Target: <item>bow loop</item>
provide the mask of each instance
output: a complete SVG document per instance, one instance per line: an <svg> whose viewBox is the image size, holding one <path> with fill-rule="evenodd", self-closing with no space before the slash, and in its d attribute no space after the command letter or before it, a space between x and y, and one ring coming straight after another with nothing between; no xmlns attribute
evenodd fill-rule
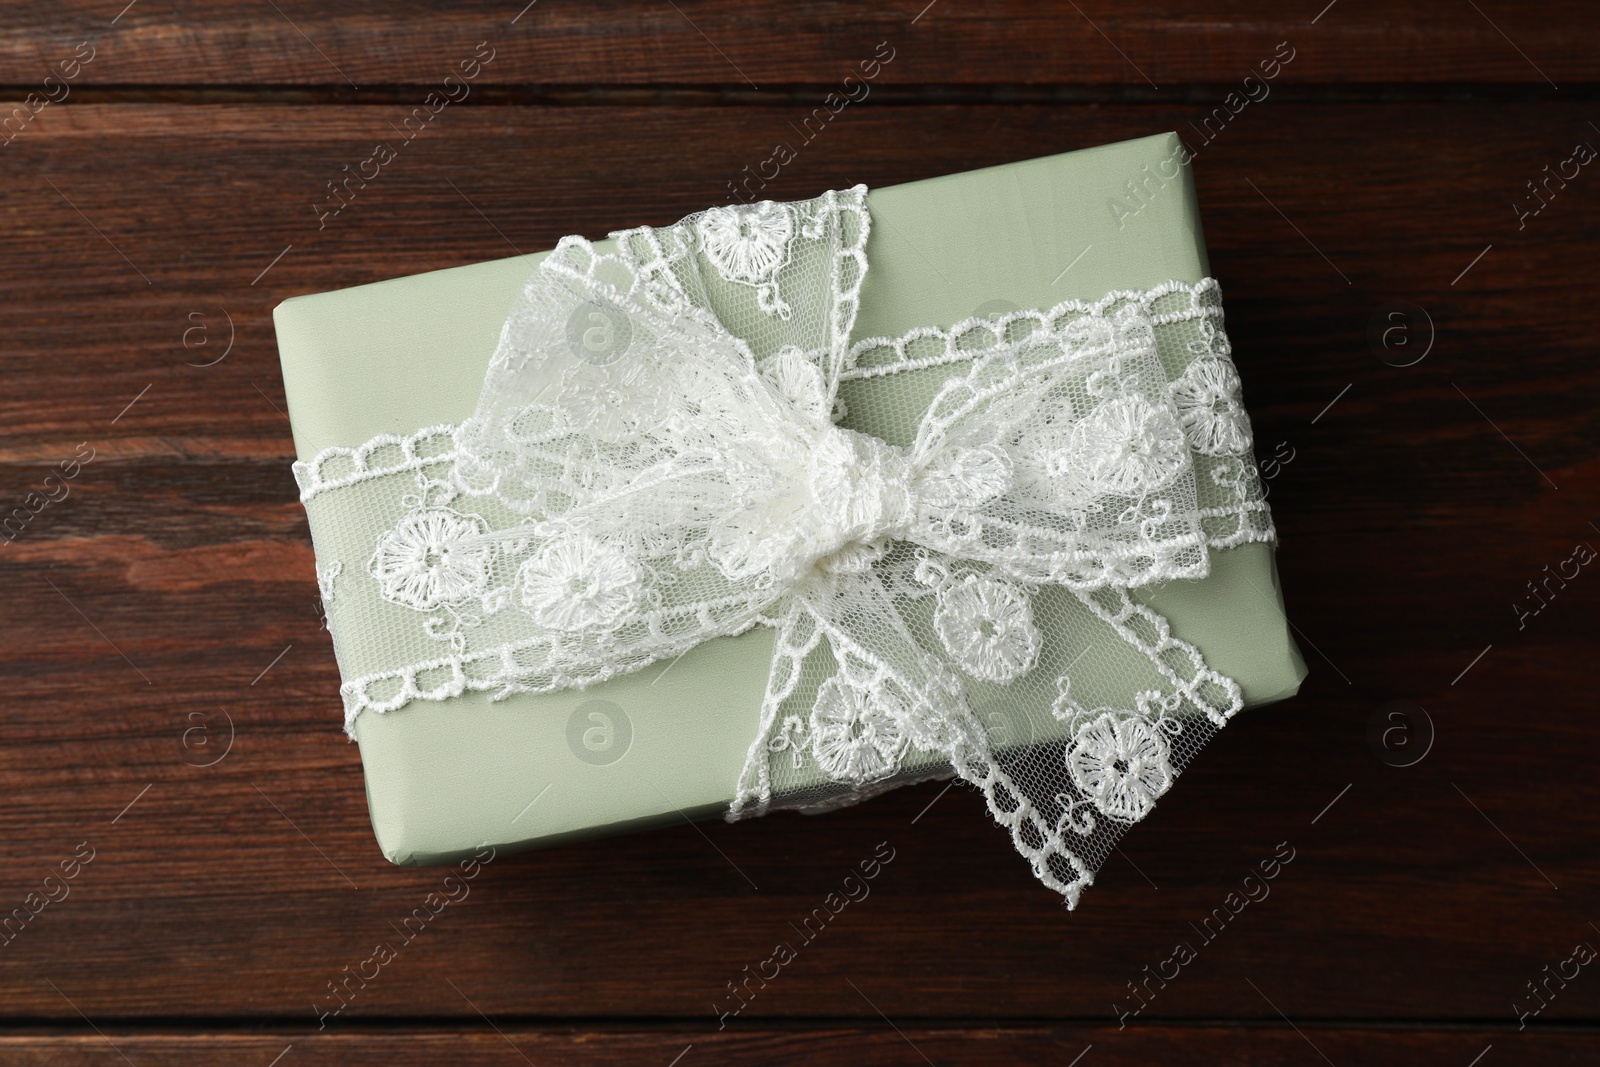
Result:
<svg viewBox="0 0 1600 1067"><path fill-rule="evenodd" d="M713 318L680 313L621 285L557 260L545 264L525 289L529 311L512 318L517 336L491 366L477 412L463 429L454 479L468 495L491 495L529 516L524 525L477 535L473 542L526 542L532 555L519 589L525 613L565 637L558 647L584 657L606 647L645 663L748 625L814 575L861 573L900 540L985 565L1028 587L1050 582L1084 590L1207 573L1190 453L1157 357L1148 314L1134 304L1112 316L1034 330L976 353L967 372L944 383L906 448L833 423L835 385L819 368L843 364L786 345L760 361ZM575 332L564 324L591 323L598 315L609 333Z"/></svg>
<svg viewBox="0 0 1600 1067"><path fill-rule="evenodd" d="M1204 577L1208 567L1190 450L1168 393L1148 314L1133 304L1110 319L1074 319L1058 330L1039 329L976 354L968 373L945 382L924 416L911 451L919 470L919 521L908 536L924 546L998 566L1020 581L1092 589L1109 585L1136 586L1163 579Z"/></svg>

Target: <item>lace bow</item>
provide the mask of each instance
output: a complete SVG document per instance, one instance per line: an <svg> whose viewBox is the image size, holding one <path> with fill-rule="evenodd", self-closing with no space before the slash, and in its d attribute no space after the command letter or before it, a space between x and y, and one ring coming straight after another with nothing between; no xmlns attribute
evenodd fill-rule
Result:
<svg viewBox="0 0 1600 1067"><path fill-rule="evenodd" d="M1195 748L1241 706L1240 691L1128 592L1160 580L1206 576L1209 546L1272 538L1249 453L1249 428L1217 315L1163 315L1156 302L1179 291L1193 305L1204 286L1110 296L1087 313L1083 304L849 345L869 223L862 187L809 202L715 208L665 230L624 231L614 256L567 237L528 281L505 327L472 419L400 444L418 488L367 564L383 600L423 614L428 639L450 644L452 656L345 683L351 713L487 687L502 695L586 686L762 624L778 631L761 721L728 817L760 814L777 805L819 811L949 769L979 789L1039 878L1073 904L1121 830L1148 812ZM947 375L901 445L850 427L843 392L867 378L936 368ZM1173 381L1156 330L1180 322L1192 326L1183 373Z"/></svg>

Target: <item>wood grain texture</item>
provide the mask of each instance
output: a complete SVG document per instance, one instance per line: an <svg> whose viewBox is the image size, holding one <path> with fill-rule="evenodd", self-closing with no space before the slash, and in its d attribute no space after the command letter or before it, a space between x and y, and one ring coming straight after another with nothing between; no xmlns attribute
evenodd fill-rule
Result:
<svg viewBox="0 0 1600 1067"><path fill-rule="evenodd" d="M875 78L885 84L956 85L987 84L1128 86L1146 90L1190 83L1237 84L1287 40L1295 56L1281 77L1299 83L1465 83L1566 85L1596 81L1593 48L1600 12L1582 0L1562 0L1529 8L1497 0L1475 6L1439 0L1343 0L1288 4L1263 0L1208 7L1173 3L899 0L891 4L753 2L749 0L586 2L582 0L472 0L466 3L408 0L374 7L280 0L267 7L243 0L206 4L137 3L117 17L118 5L66 0L8 10L8 33L0 38L0 84L32 88L82 40L94 42L94 57L76 77L82 85L317 85L351 89L398 84L437 85L483 41L496 51L480 78L486 85L709 84L760 90L797 82L836 85L887 41L895 55Z"/></svg>
<svg viewBox="0 0 1600 1067"><path fill-rule="evenodd" d="M1072 917L1037 890L963 790L911 824L937 790L915 789L824 819L778 817L706 832L762 890L757 893L691 828L506 858L348 1009L350 1016L453 1013L461 1006L440 972L471 983L484 1011L563 1016L701 1016L856 860L887 839L901 856L863 907L748 1011L761 1017L866 1013L847 976L891 1015L1104 1015L1146 964L1153 966L1281 840L1301 852L1272 897L1206 950L1201 977L1162 993L1162 1015L1262 1016L1252 979L1295 1016L1498 1018L1525 983L1591 933L1582 900L1597 887L1592 778L1563 779L1559 807L1523 786L1530 769L1593 750L1585 650L1600 584L1578 581L1519 634L1508 603L1587 534L1598 474L1592 276L1574 268L1600 229L1593 199L1556 199L1520 238L1505 194L1582 127L1582 108L1535 105L1265 108L1203 150L1197 172L1211 251L1262 442L1289 441L1297 456L1273 483L1289 604L1315 671L1300 700L1240 719L1128 842ZM65 500L43 511L0 556L4 584L27 623L0 654L13 696L1 757L8 895L18 899L82 839L100 851L75 890L3 951L6 1010L23 1016L72 1016L46 976L91 1015L304 1013L438 884L443 872L390 870L371 844L355 750L337 734L336 670L315 607L311 556L293 486L267 312L281 297L547 246L562 232L674 218L704 201L785 122L782 110L461 110L319 233L309 196L384 124L370 109L140 108L85 106L46 115L35 139L12 146L6 401L7 492L19 498L81 440L98 450ZM856 179L879 185L1183 126L1180 110L1099 108L1065 125L1051 109L882 108L848 116L798 160L773 195L798 196ZM1398 696L1429 707L1440 735L1428 759L1405 771L1378 763L1364 737L1373 706ZM1372 310L1402 296L1428 307L1440 334L1435 355L1404 371L1381 364L1365 342ZM181 344L191 309L239 327L228 359L208 368ZM235 747L213 768L181 742L196 713L232 716ZM1600 983L1563 993L1549 1017L1584 1017L1600 998ZM594 167L596 144L630 145L632 162ZM1505 710L1554 697L1536 730ZM1486 814L1556 883L1559 893L1484 819ZM1457 685L1451 681L1489 643L1497 645ZM1418 190L1416 174L1450 176Z"/></svg>
<svg viewBox="0 0 1600 1067"><path fill-rule="evenodd" d="M1376 1067L1408 1067L1421 1063L1469 1063L1479 1054L1532 1067L1591 1064L1594 1046L1585 1036L1569 1033L1534 1033L1512 1036L1500 1030L1468 1028L1446 1032L1324 1027L1297 1030L1282 1024L1255 1027L1171 1026L1134 1028L1010 1026L867 1027L743 1028L710 1035L682 1030L530 1030L508 1023L486 1027L481 1020L471 1031L417 1030L391 1035L306 1033L242 1034L216 1031L182 1036L111 1031L73 1036L0 1037L0 1054L9 1067L67 1067L114 1062L119 1051L135 1064L158 1063L175 1067L218 1064L265 1065L281 1054L281 1064L389 1067L447 1063L468 1067L500 1067L527 1062L585 1067L685 1067L697 1063L755 1063L776 1067L871 1063L885 1067L988 1067L995 1064L1060 1067L1075 1063L1157 1063L1173 1067L1277 1067L1328 1062Z"/></svg>
<svg viewBox="0 0 1600 1067"><path fill-rule="evenodd" d="M1067 105L880 104L845 109L760 194L785 200L860 181L879 186L1175 129L1191 141L1205 231L1263 456L1293 452L1271 483L1287 603L1312 672L1300 697L1230 724L1069 915L1035 885L967 790L918 786L830 816L675 829L498 858L342 1006L331 990L400 930L448 872L388 867L370 838L357 751L339 734L338 675L318 611L309 538L296 495L269 311L285 297L549 247L562 234L670 221L715 201L822 99L708 106L448 106L339 215L325 220L327 185L390 138L412 105L251 103L68 103L48 106L0 148L0 517L27 512L0 552L8 637L0 647L0 924L78 853L69 894L14 925L0 948L0 1063L116 1062L91 1020L134 1062L300 1062L520 1062L483 1011L535 1062L655 1063L742 1062L923 1062L885 1016L937 1064L972 1062L1109 1063L1323 1063L1289 1018L1332 1063L1473 1063L1584 1063L1595 1059L1600 983L1584 969L1520 1032L1516 1009L1581 940L1600 947L1600 795L1594 670L1600 579L1585 568L1519 624L1513 605L1600 531L1600 378L1594 363L1600 177L1585 168L1518 228L1527 185L1597 135L1593 104L1563 100L1352 103L1271 97L1207 131L1211 103L1159 99ZM328 85L320 58L269 9L143 3L126 11L83 73L105 85ZM1340 1L1311 28L1304 11L1286 79L1544 84L1475 11ZM939 0L886 69L909 84L1142 83L1080 18ZM539 2L517 25L546 20L484 69L507 84L730 83L717 55L641 6ZM831 84L883 30L866 8L679 5L760 80ZM357 80L421 85L499 9L400 6L378 13L279 5ZM1225 82L1290 32L1277 6L1205 23L1193 14L1128 15L1085 4L1082 10L1156 79ZM719 1032L736 984L880 841L896 850L880 878ZM1479 6L1557 81L1593 76L1592 8ZM9 12L0 80L16 84L105 12L72 2ZM1428 709L1436 736L1416 766L1386 766L1368 740L1375 708L1400 698ZM1270 891L1209 939L1196 928L1281 841L1296 853ZM1199 952L1120 1032L1114 1020L1181 940ZM1410 367L1430 330L1415 312L1401 321L1414 348L1373 346L1402 300L1427 312L1433 347ZM83 444L94 455L36 515L28 502Z"/></svg>

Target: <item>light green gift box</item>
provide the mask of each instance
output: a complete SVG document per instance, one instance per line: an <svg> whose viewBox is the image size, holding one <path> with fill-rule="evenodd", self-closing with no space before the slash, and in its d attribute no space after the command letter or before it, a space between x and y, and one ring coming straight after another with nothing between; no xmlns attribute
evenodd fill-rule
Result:
<svg viewBox="0 0 1600 1067"><path fill-rule="evenodd" d="M710 641L680 658L580 691L492 699L477 691L440 702L416 701L390 714L363 714L356 720L374 829L384 856L399 864L447 863L483 844L527 847L726 811L757 726L774 639L761 627L740 636ZM1176 134L1165 135L872 191L867 198L873 226L854 337L897 336L910 329L1023 308L1049 308L1068 298L1095 300L1111 290L1147 289L1169 280L1196 283L1209 272L1191 177ZM275 321L297 452L306 461L328 446L357 446L382 433L405 435L430 425L461 422L472 413L507 312L542 253L295 298L276 307ZM1286 625L1271 545L1251 543L1213 553L1210 578L1140 589L1134 595L1168 618L1175 636L1198 646L1210 666L1239 682L1247 708L1293 696L1306 672ZM852 427L903 442L913 426L901 412L922 410L954 366L849 383ZM922 777L942 772L930 757L917 769ZM349 559L361 545L341 545L337 554ZM315 531L320 556L331 533ZM374 516L372 537L392 519Z"/></svg>

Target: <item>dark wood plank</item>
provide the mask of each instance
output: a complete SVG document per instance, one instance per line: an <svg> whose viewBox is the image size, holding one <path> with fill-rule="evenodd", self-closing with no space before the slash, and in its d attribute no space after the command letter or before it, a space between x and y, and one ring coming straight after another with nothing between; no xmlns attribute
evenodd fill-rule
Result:
<svg viewBox="0 0 1600 1067"><path fill-rule="evenodd" d="M757 893L690 827L497 860L330 1025L472 1013L449 979L483 1012L545 1018L680 1017L688 1043L716 1027L717 999L880 840L897 852L872 894L751 1003L741 1021L851 1018L1023 1020L1114 1017L1129 993L1281 841L1297 851L1267 900L1250 906L1152 1001L1150 1016L1276 1020L1260 990L1294 1020L1482 1019L1515 1029L1513 1002L1594 931L1600 785L1584 770L1595 749L1592 648L1600 579L1579 577L1520 631L1508 606L1600 523L1594 245L1600 221L1587 170L1520 232L1511 202L1586 135L1589 108L1564 103L1307 105L1275 100L1245 113L1202 151L1196 171L1209 243L1261 441L1296 449L1273 486L1288 603L1314 671L1301 699L1230 725L1070 916L1033 883L967 792L918 787L825 818L778 817L704 832L762 888ZM435 889L445 872L389 869L370 842L356 750L338 734L337 672L316 613L310 551L295 494L268 312L281 297L549 246L562 233L668 220L725 197L724 182L767 153L797 112L787 108L452 109L327 228L316 228L322 185L388 135L389 107L83 106L50 109L3 154L6 269L0 273L0 490L18 502L82 441L98 450L71 488L0 551L10 631L0 657L7 701L0 731L0 904L14 908L86 840L95 860L0 953L0 1019L41 1020L275 1017L314 1022L335 983ZM1092 107L880 107L846 113L767 193L792 198L858 180L886 184L1200 123L1200 104ZM1430 754L1407 770L1382 764L1366 741L1373 708L1398 697L1426 706L1438 733ZM1376 310L1402 298L1430 311L1439 340L1418 366L1387 367L1367 344ZM1575 980L1557 995L1539 1022L1594 1019L1600 983ZM234 746L214 767L183 731L220 712L232 717ZM182 343L198 312L217 331L226 311L239 332L225 361ZM1315 1061L1295 1036L1230 1035L1261 1062ZM902 1054L888 1032L839 1037L841 1061L863 1040L886 1058ZM1356 1037L1345 1062L1382 1062L1383 1035ZM1429 1038L1464 1064L1483 1047L1463 1034ZM774 1035L781 1056L804 1057L807 1038ZM1082 1048L1048 1033L1036 1059ZM1550 1035L1550 1063L1588 1046ZM154 1056L202 1056L147 1034Z"/></svg>
<svg viewBox="0 0 1600 1067"><path fill-rule="evenodd" d="M522 1063L653 1067L713 1064L810 1067L867 1063L911 1067L1009 1064L1057 1067L1079 1062L1108 1066L1158 1063L1168 1067L1278 1067L1329 1062L1379 1067L1472 1063L1475 1056L1534 1067L1591 1064L1600 1046L1594 1034L1465 1028L1451 1031L1312 1026L1298 1032L1278 1021L1255 1027L1196 1026L1142 1027L1119 1031L1113 1027L972 1026L773 1029L742 1028L709 1034L685 1030L528 1030L509 1023L460 1031L420 1030L388 1034L323 1034L293 1031L272 1034L208 1033L177 1035L107 1031L104 1035L0 1037L0 1055L13 1067L70 1067L116 1061L113 1047L134 1063L264 1065L280 1054L284 1065L327 1064L342 1067L404 1067L449 1063L469 1067Z"/></svg>
<svg viewBox="0 0 1600 1067"><path fill-rule="evenodd" d="M1234 86L1274 58L1294 57L1279 75L1285 83L1399 83L1464 82L1564 86L1595 81L1596 8L1582 0L1558 0L1529 9L1498 0L1477 6L1430 0L1283 3L1257 0L1216 8L1169 2L1064 2L905 0L886 5L690 0L675 5L647 0L601 4L572 0L473 0L467 3L409 0L379 6L287 0L269 6L238 0L200 5L139 3L118 15L118 5L68 0L56 4L19 6L8 13L8 31L0 40L0 83L33 89L84 40L93 42L93 56L68 85L318 85L350 90L398 84L437 87L485 41L494 56L473 85L708 84L767 91L793 82L838 86L864 62L892 56L868 85L1026 84L1167 87L1197 82Z"/></svg>

